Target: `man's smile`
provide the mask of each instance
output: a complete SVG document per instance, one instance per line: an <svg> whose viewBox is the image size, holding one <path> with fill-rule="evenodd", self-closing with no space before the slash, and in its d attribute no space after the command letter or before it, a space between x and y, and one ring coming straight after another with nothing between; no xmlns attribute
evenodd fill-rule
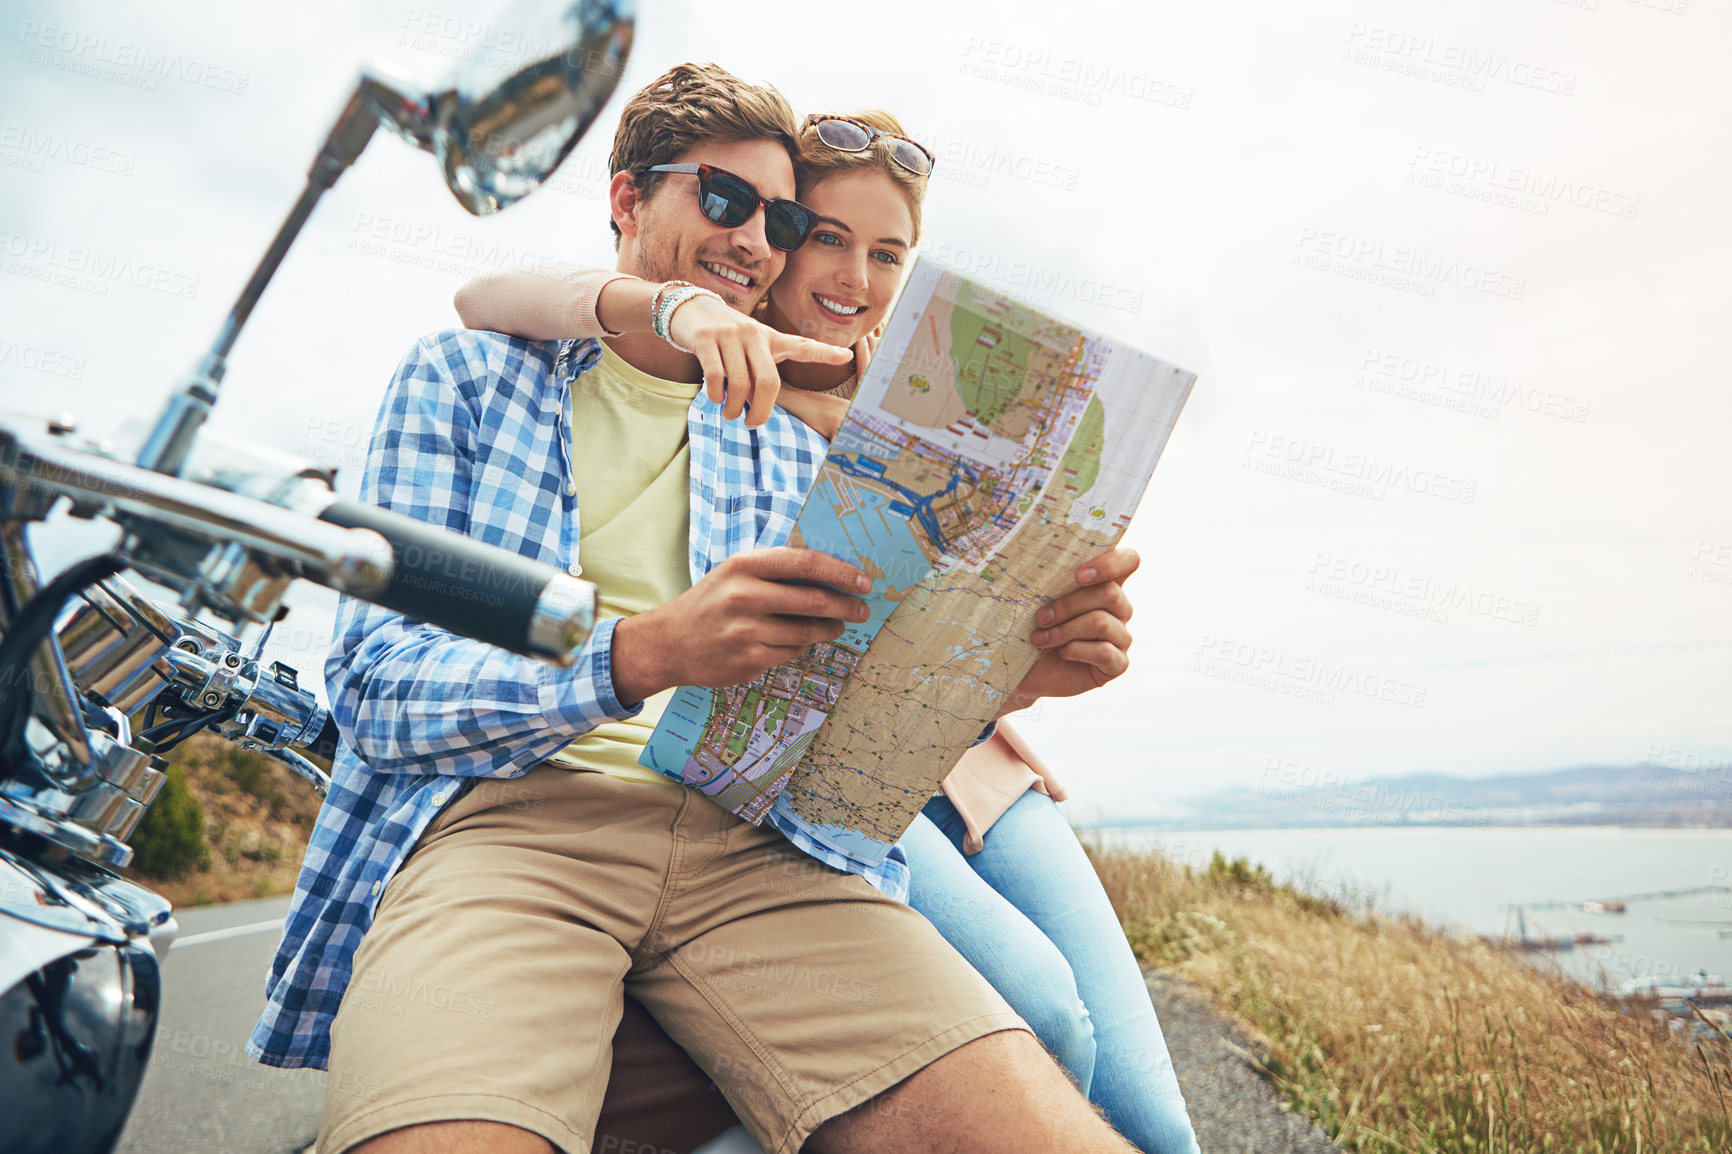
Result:
<svg viewBox="0 0 1732 1154"><path fill-rule="evenodd" d="M733 266L701 259L697 262L709 273L735 286L748 289L755 287L757 280L747 273Z"/></svg>

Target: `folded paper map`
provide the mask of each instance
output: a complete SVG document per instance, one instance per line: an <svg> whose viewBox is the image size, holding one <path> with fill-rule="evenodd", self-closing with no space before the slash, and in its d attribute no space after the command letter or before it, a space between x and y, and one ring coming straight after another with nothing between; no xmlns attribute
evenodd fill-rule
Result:
<svg viewBox="0 0 1732 1154"><path fill-rule="evenodd" d="M1123 534L1194 381L1194 375L1119 343L1059 321L924 260L916 264L858 393L805 502L791 541L857 564L874 577L870 619L746 685L678 690L640 759L756 824L774 807L803 817L833 847L867 863L881 860L1039 656L1027 639L1039 605L1072 589L1081 564L1111 549Z"/></svg>

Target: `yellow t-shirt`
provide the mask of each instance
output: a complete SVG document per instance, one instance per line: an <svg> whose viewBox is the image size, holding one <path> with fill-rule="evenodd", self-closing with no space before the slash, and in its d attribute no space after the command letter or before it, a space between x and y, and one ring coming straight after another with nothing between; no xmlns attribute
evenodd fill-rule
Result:
<svg viewBox="0 0 1732 1154"><path fill-rule="evenodd" d="M579 498L581 576L599 586L599 617L625 617L665 603L690 588L688 552L690 497L690 449L687 434L687 412L701 385L667 381L641 372L606 348L600 363L576 379L572 391L572 467ZM652 696L635 718L604 723L573 741L548 761L574 769L598 771L623 780L678 785L669 778L636 763L674 690Z"/></svg>

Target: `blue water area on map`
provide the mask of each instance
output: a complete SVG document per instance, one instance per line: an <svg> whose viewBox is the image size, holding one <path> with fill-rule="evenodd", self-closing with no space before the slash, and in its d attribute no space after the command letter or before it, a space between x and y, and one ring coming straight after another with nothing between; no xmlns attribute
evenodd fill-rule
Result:
<svg viewBox="0 0 1732 1154"><path fill-rule="evenodd" d="M932 569L910 524L913 508L864 487L850 487L852 509L839 515L836 507L844 503L832 480L822 477L804 506L798 523L805 545L858 565L868 559L883 575L865 598L872 616L864 623L850 623L838 643L854 649L864 649L901 602L883 596L884 587L902 592L919 583Z"/></svg>
<svg viewBox="0 0 1732 1154"><path fill-rule="evenodd" d="M903 594L924 579L932 569L911 522L916 519L936 531L936 519L927 507L933 498L897 490L910 500L895 500L878 490L848 484L847 502L832 478L821 476L801 512L798 524L805 545L857 565L868 560L879 575L872 592L863 597L871 614L865 623L849 623L836 643L862 653L900 603L883 595L887 589ZM714 698L709 690L687 686L676 691L638 763L682 780L698 740L709 720ZM880 860L888 847L849 830L826 828L833 841L868 860ZM858 455L840 457L833 450L831 464L840 464L845 473L866 477L882 484L883 463ZM952 477L945 493L971 477ZM837 513L837 506L849 505L847 513Z"/></svg>
<svg viewBox="0 0 1732 1154"><path fill-rule="evenodd" d="M889 499L887 507L892 514L908 521L918 521L932 547L940 553L948 551L952 544L933 509L936 500L952 495L963 485L978 487L980 480L978 472L963 461L952 461L950 474L944 489L930 493L918 493L886 478L882 461L856 453L839 453L833 448L827 463L846 475L867 477L879 484L886 486L901 496L901 500Z"/></svg>
<svg viewBox="0 0 1732 1154"><path fill-rule="evenodd" d="M819 840L861 862L876 865L884 860L891 848L891 843L887 843L845 826L829 824L808 823L808 832L817 836ZM773 807L777 812L790 817L797 817L787 796L784 792L777 799Z"/></svg>
<svg viewBox="0 0 1732 1154"><path fill-rule="evenodd" d="M691 754L709 721L714 701L712 691L706 688L685 686L678 689L665 709L656 729L638 759L639 764L682 781Z"/></svg>
<svg viewBox="0 0 1732 1154"><path fill-rule="evenodd" d="M835 509L844 502L833 481L822 478L807 501L797 522L807 545L854 563L870 558L893 589L908 589L924 578L932 568L909 523L915 511L908 503L892 500L869 488L850 486L852 509L840 516Z"/></svg>

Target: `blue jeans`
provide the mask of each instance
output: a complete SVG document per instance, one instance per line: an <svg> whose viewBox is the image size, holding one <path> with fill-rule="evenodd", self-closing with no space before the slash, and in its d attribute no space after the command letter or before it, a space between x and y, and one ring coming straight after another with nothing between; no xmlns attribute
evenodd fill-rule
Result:
<svg viewBox="0 0 1732 1154"><path fill-rule="evenodd" d="M1030 789L989 829L980 854L963 855L964 822L946 796L937 793L901 840L911 868L910 901L1007 1000L1115 1127L1145 1154L1197 1154L1198 1147L1147 986L1104 890L1072 830L1049 797Z"/></svg>

